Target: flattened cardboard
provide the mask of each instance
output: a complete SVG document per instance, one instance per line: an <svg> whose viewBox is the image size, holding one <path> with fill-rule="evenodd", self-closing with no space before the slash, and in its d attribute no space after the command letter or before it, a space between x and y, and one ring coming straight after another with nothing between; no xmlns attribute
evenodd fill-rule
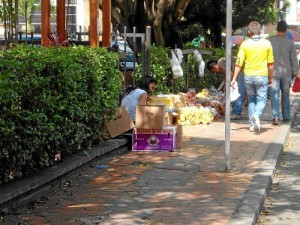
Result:
<svg viewBox="0 0 300 225"><path fill-rule="evenodd" d="M135 126L128 113L125 106L122 106L118 108L117 113L117 118L113 121L108 122L106 125L106 127L111 137L113 138L120 135L120 134L124 133L129 130L130 130L135 127Z"/></svg>
<svg viewBox="0 0 300 225"><path fill-rule="evenodd" d="M166 106L164 105L153 105L151 106L137 106L136 109L136 117L135 126L136 128L153 129L163 129L164 123L165 125L165 120Z"/></svg>

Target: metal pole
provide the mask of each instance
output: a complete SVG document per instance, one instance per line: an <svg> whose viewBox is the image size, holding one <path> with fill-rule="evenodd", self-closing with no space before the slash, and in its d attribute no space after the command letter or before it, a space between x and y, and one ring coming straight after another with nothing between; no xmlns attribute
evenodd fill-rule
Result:
<svg viewBox="0 0 300 225"><path fill-rule="evenodd" d="M126 72L127 70L126 66L127 62L126 56L127 56L126 50L127 36L127 28L125 25L124 30L124 51L125 55L124 62L124 75L126 78L127 72Z"/></svg>
<svg viewBox="0 0 300 225"><path fill-rule="evenodd" d="M146 59L145 54L145 34L141 36L141 60L142 66L141 64L142 70L142 76L145 76L145 60L146 62L145 57Z"/></svg>
<svg viewBox="0 0 300 225"><path fill-rule="evenodd" d="M231 72L231 58L232 54L231 50L232 42L231 38L232 36L232 0L227 0L226 24L226 103L225 124L225 169L226 171L230 170L230 92Z"/></svg>
<svg viewBox="0 0 300 225"><path fill-rule="evenodd" d="M135 69L136 56L135 58L136 54L136 27L133 27L133 35L134 33L133 42L133 73L132 71L133 75L132 73L133 81L133 85L135 88L135 71L136 67Z"/></svg>
<svg viewBox="0 0 300 225"><path fill-rule="evenodd" d="M151 66L150 62L151 58L150 58L151 42L151 28L152 27L148 26L146 28L146 52L145 67L146 65L145 69L146 75L150 75L151 73L150 64Z"/></svg>

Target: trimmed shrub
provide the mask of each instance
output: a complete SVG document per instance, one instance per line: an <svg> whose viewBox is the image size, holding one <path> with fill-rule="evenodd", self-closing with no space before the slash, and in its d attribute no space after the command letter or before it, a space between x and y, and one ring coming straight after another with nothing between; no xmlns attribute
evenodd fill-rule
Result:
<svg viewBox="0 0 300 225"><path fill-rule="evenodd" d="M26 175L31 172L55 164L55 154L60 153L62 157L66 156L90 146L96 140L106 138L104 123L111 118L118 106L118 98L121 84L117 67L117 55L109 52L103 48L76 47L62 48L50 48L28 47L23 44L2 52L0 63L0 106L1 110L0 121L0 182L5 183L18 177Z"/></svg>

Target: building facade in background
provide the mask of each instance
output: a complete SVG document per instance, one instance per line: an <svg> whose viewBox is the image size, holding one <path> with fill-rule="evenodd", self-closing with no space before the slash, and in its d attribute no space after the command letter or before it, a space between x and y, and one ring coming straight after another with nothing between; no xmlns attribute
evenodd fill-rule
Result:
<svg viewBox="0 0 300 225"><path fill-rule="evenodd" d="M70 36L76 32L88 32L89 28L89 12L90 14L89 6L89 0L66 0L66 11L67 27L67 31ZM33 15L32 21L32 25L33 25L35 29L35 33L40 33L41 31L41 10L37 10ZM51 6L53 6L53 15L51 15L51 30L52 32L56 32L56 16L55 14L56 0L51 0ZM25 18L20 16L19 21L19 28L25 25ZM99 23L100 28L102 27L101 23ZM100 17L99 20L101 19Z"/></svg>
<svg viewBox="0 0 300 225"><path fill-rule="evenodd" d="M296 0L289 0L290 6L286 11L285 14L285 19L289 26L295 26L299 27L300 25L300 2L299 2ZM297 31L299 31L298 28Z"/></svg>
<svg viewBox="0 0 300 225"><path fill-rule="evenodd" d="M69 37L75 36L77 32L89 32L90 18L89 16L90 14L89 0L66 0L66 15L67 25L66 29ZM41 0L39 0L35 5L37 6L37 10L31 15L27 15L27 26L29 27L28 21L31 21L31 25L33 26L33 33L38 36L41 32L41 11L40 7ZM57 0L50 0L52 9L51 12L51 32L54 33L57 31L56 22L56 4ZM23 16L19 16L18 21L18 31L25 33L26 22L26 18ZM102 14L99 9L99 15L98 24L100 33L102 30ZM0 39L4 39L4 35L5 31L4 29L4 25L0 23ZM85 36L82 38L85 39ZM32 17L30 19L28 17Z"/></svg>

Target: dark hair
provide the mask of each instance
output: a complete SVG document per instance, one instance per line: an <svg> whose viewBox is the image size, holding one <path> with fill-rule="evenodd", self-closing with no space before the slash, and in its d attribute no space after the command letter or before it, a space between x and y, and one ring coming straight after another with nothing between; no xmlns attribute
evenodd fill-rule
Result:
<svg viewBox="0 0 300 225"><path fill-rule="evenodd" d="M137 87L146 91L147 92L149 91L149 87L150 83L154 83L157 84L157 82L156 78L152 77L154 76L147 75L145 76L144 76L138 81L137 86Z"/></svg>
<svg viewBox="0 0 300 225"><path fill-rule="evenodd" d="M286 32L288 27L287 23L284 21L280 21L279 23L278 21L277 28L277 32Z"/></svg>
<svg viewBox="0 0 300 225"><path fill-rule="evenodd" d="M210 72L212 70L214 66L218 64L218 61L216 60L209 60L207 63L207 68Z"/></svg>
<svg viewBox="0 0 300 225"><path fill-rule="evenodd" d="M149 87L150 83L154 83L157 84L157 81L155 77L148 75L144 76L142 76L140 80L137 83L136 87L130 87L126 89L125 96L129 94L129 93L137 88L139 88L146 91L147 92L149 92Z"/></svg>

